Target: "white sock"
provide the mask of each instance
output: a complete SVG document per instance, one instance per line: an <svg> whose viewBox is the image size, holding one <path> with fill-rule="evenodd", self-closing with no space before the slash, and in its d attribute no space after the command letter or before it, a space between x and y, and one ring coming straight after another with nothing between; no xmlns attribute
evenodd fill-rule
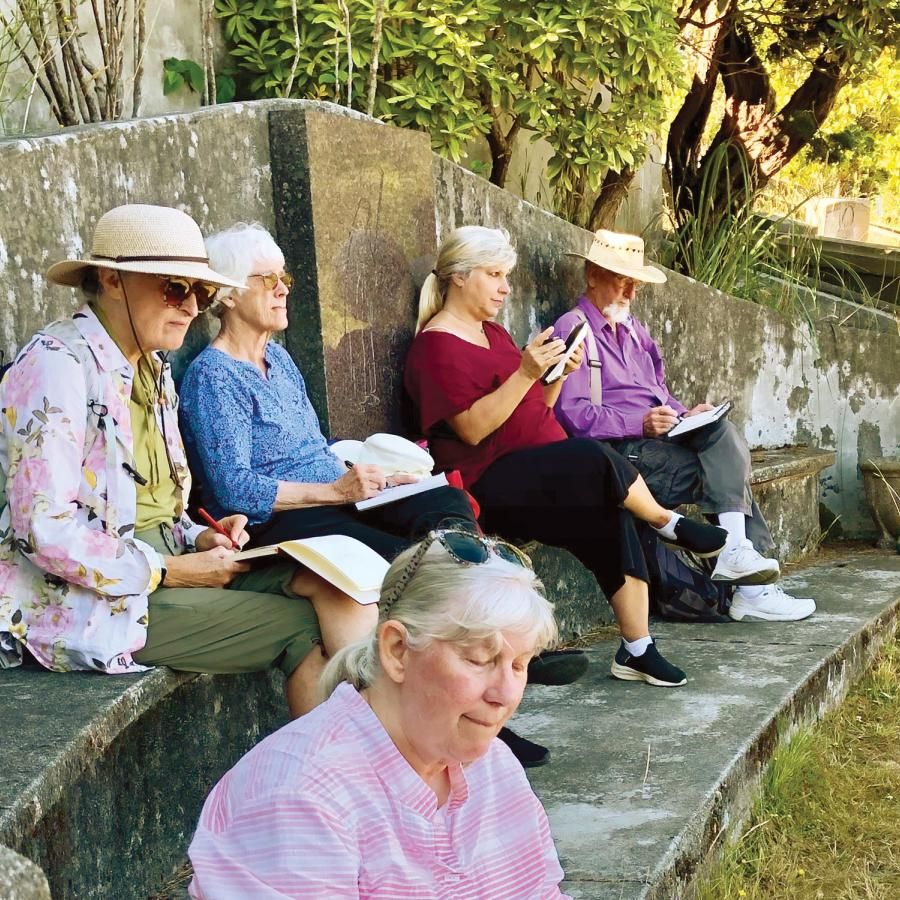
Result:
<svg viewBox="0 0 900 900"><path fill-rule="evenodd" d="M663 527L653 529L661 535L671 540L675 540L675 526L682 517L681 515L673 512L668 522Z"/></svg>
<svg viewBox="0 0 900 900"><path fill-rule="evenodd" d="M766 591L766 586L754 585L756 586L744 585L736 587L736 593L739 593L744 599L751 600L755 599L762 595Z"/></svg>
<svg viewBox="0 0 900 900"><path fill-rule="evenodd" d="M735 546L746 539L746 518L744 514L740 512L730 511L717 514L718 522L721 527L725 528L728 533L728 546Z"/></svg>
<svg viewBox="0 0 900 900"><path fill-rule="evenodd" d="M652 642L652 637L648 635L632 641L627 641L623 639L623 644L630 655L634 657L639 657L643 655Z"/></svg>

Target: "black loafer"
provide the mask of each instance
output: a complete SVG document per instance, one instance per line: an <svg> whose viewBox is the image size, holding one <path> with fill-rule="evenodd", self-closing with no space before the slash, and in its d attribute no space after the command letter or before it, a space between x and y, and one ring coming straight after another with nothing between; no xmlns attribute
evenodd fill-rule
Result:
<svg viewBox="0 0 900 900"><path fill-rule="evenodd" d="M510 749L523 768L531 768L546 765L550 760L550 752L546 747L530 741L518 735L507 727L502 727L498 736Z"/></svg>
<svg viewBox="0 0 900 900"><path fill-rule="evenodd" d="M575 649L546 651L531 660L528 666L528 683L540 685L565 685L573 683L583 676L587 670L589 663L588 658L583 651Z"/></svg>

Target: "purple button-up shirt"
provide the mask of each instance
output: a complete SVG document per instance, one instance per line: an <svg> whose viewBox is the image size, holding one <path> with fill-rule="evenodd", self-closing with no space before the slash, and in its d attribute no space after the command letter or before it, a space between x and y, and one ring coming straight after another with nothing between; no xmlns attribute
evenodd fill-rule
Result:
<svg viewBox="0 0 900 900"><path fill-rule="evenodd" d="M595 306L583 295L575 306L584 313L595 337L598 357L601 364L602 406L595 406L590 400L590 374L586 344L582 366L568 377L562 387L555 409L558 420L571 436L604 439L638 438L643 436L643 419L650 407L668 405L681 415L687 409L671 395L665 381L664 364L658 348L643 325L633 317L618 326L615 333L609 323ZM554 325L554 337L565 338L578 321L574 309L560 317Z"/></svg>

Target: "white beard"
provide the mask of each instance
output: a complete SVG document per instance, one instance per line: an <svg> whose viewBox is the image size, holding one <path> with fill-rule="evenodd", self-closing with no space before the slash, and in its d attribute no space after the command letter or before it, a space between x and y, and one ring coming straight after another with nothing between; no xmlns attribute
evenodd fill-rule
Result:
<svg viewBox="0 0 900 900"><path fill-rule="evenodd" d="M624 323L630 317L630 303L613 302L601 310L603 316L608 320L616 324Z"/></svg>

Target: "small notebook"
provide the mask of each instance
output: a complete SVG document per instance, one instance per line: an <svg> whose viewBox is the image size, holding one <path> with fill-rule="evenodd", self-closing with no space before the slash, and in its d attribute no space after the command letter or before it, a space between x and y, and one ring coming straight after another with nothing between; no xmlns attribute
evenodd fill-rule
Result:
<svg viewBox="0 0 900 900"><path fill-rule="evenodd" d="M389 567L388 561L362 542L345 535L329 535L293 540L240 552L232 558L237 561L249 561L279 555L293 558L321 576L361 604L370 604L378 601L382 582Z"/></svg>
<svg viewBox="0 0 900 900"><path fill-rule="evenodd" d="M679 436L693 431L715 422L725 416L733 405L729 399L710 410L691 416L684 416L679 421L667 434L669 438Z"/></svg>
<svg viewBox="0 0 900 900"><path fill-rule="evenodd" d="M440 473L422 478L418 481L386 488L374 497L356 502L355 506L358 510L362 511L409 497L413 495L448 485L445 473Z"/></svg>

